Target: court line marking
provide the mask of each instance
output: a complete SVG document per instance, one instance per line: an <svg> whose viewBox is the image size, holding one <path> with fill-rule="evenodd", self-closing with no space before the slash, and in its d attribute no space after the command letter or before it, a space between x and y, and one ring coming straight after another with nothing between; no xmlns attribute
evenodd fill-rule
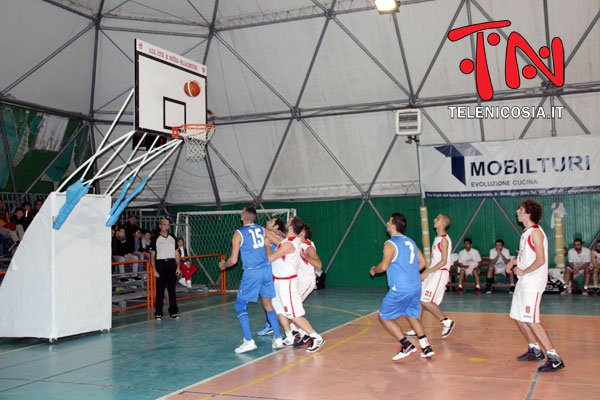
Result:
<svg viewBox="0 0 600 400"><path fill-rule="evenodd" d="M348 342L365 333L369 330L372 325L369 316L376 313L377 310L369 314L365 315L346 310L322 306L310 305L305 306L342 312L358 316L359 317L341 325L330 329L322 333L322 335L351 324L362 319L366 321L367 325L358 333L346 338L339 342L315 353L309 356L303 358L272 373L245 384L226 391L214 394L214 395L202 398L201 400L207 400L216 396L225 396L246 387L259 383L284 372L300 364L337 347ZM190 388L200 385L263 359L269 357L276 355L279 351L270 353L244 364L193 384L158 399L159 400L185 392Z"/></svg>
<svg viewBox="0 0 600 400"><path fill-rule="evenodd" d="M538 380L540 375L540 371L537 368L538 368L544 364L545 358L541 360L540 360L537 365L535 373L526 396L526 400L531 400L534 391ZM551 341L553 337L553 332L549 332L549 337Z"/></svg>

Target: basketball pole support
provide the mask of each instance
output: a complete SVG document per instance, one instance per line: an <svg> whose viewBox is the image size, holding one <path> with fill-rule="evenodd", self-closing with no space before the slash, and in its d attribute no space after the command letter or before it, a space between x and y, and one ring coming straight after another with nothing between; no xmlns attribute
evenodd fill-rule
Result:
<svg viewBox="0 0 600 400"><path fill-rule="evenodd" d="M135 157L139 144L124 164L109 168L114 159L123 149L135 132L131 130L109 143L108 139L134 94L132 90L95 153L75 170L48 198L26 232L12 259L0 289L0 337L23 337L46 338L53 344L58 338L98 331L109 331L112 326L112 296L110 228L107 224L113 216L117 218L127 204L143 189L145 184L182 144L183 140L175 140L156 148L156 140L146 154ZM128 179L132 182L144 168L159 157L162 157L146 177L116 209L111 216L111 194ZM63 224L57 229L54 223L68 201L68 193L60 191L78 174L83 171L81 178L74 182L86 189L85 193L75 199L68 212ZM113 174L117 174L104 194L87 194L87 188L93 183ZM114 151L92 178L83 182L92 164L108 151ZM115 185L128 165L133 170Z"/></svg>

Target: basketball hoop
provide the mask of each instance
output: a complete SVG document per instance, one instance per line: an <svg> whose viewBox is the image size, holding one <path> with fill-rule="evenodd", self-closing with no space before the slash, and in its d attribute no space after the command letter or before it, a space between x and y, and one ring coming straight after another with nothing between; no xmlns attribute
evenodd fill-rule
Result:
<svg viewBox="0 0 600 400"><path fill-rule="evenodd" d="M197 162L203 160L206 155L205 149L213 134L215 129L215 125L203 124L186 124L172 128L172 137L178 139L183 138L186 149L186 159L190 161Z"/></svg>

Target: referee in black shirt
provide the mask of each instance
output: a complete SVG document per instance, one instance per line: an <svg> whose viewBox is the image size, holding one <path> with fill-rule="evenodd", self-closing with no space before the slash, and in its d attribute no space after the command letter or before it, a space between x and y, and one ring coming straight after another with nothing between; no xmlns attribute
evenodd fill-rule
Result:
<svg viewBox="0 0 600 400"><path fill-rule="evenodd" d="M151 254L151 262L156 282L155 319L161 321L163 314L164 291L166 286L168 291L169 301L169 316L174 319L179 319L177 302L176 301L176 280L180 273L180 255L177 249L177 243L175 237L169 233L170 222L164 218L159 222L160 232L152 237L150 250Z"/></svg>

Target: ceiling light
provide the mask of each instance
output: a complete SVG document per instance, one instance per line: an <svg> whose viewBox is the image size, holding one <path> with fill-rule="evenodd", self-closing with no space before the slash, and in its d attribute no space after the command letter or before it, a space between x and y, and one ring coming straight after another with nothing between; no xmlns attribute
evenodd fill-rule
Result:
<svg viewBox="0 0 600 400"><path fill-rule="evenodd" d="M398 4L397 0L375 0L375 5L377 9L380 14L387 14L394 13L398 11Z"/></svg>

